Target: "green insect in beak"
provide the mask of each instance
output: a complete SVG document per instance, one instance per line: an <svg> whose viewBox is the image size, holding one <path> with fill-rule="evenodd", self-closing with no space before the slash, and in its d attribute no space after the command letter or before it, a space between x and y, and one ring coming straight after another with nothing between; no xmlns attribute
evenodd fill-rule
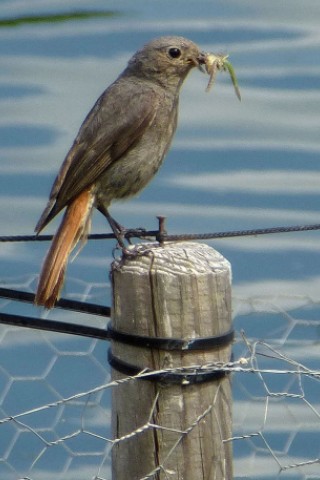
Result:
<svg viewBox="0 0 320 480"><path fill-rule="evenodd" d="M209 92L215 80L216 75L218 71L228 71L238 99L241 101L241 96L239 87L235 71L231 63L228 59L229 55L224 56L222 55L216 55L211 53L207 53L205 61L205 68L210 77L206 90L206 92Z"/></svg>

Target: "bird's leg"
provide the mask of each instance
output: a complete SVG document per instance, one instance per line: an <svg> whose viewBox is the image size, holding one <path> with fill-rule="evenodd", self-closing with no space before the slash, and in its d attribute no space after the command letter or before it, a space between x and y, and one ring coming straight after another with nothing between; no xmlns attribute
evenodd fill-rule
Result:
<svg viewBox="0 0 320 480"><path fill-rule="evenodd" d="M99 204L98 210L106 217L111 228L121 248L125 248L125 243L124 245L123 239L125 238L131 246L132 242L130 237L138 237L139 239L139 234L143 233L147 230L142 227L137 228L127 229L117 222L110 214L107 208Z"/></svg>
<svg viewBox="0 0 320 480"><path fill-rule="evenodd" d="M99 205L98 209L106 218L117 240L119 245L122 249L126 249L126 246L124 242L124 237L126 230L123 226L116 221L110 214L107 208L102 205Z"/></svg>
<svg viewBox="0 0 320 480"><path fill-rule="evenodd" d="M103 205L99 205L98 209L106 218L115 236L122 251L122 254L126 257L134 258L139 254L135 251L130 251L127 247L124 242L124 236L128 231L111 216L107 208ZM148 255L151 250L145 250L141 255ZM130 243L130 239L128 239L129 245Z"/></svg>

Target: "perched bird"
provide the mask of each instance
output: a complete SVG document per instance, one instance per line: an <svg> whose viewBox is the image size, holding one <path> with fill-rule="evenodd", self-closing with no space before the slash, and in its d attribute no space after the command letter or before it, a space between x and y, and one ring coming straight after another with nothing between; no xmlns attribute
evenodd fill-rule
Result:
<svg viewBox="0 0 320 480"><path fill-rule="evenodd" d="M205 63L205 56L193 42L181 37L169 36L155 39L148 43L130 59L125 70L102 94L85 119L74 142L65 159L53 185L48 203L35 229L37 235L62 209L66 209L60 225L55 235L42 267L34 304L52 308L60 294L69 255L80 239L85 239L89 232L92 212L94 207L106 216L121 246L124 246L120 225L110 216L108 209L111 202L115 200L133 196L146 186L158 170L169 147L177 125L179 93L184 80L192 68L199 67Z"/></svg>

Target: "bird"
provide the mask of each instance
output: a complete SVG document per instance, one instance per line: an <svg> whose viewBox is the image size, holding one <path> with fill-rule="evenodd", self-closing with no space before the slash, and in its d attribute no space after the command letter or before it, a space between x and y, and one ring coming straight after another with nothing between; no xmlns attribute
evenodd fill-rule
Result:
<svg viewBox="0 0 320 480"><path fill-rule="evenodd" d="M36 226L35 231L37 236L57 214L65 210L63 217L43 263L34 300L35 305L52 308L60 297L69 256L72 251L79 242L84 242L90 231L92 213L95 208L106 217L118 241L120 247L124 248L122 227L109 215L109 206L115 200L124 199L135 195L145 187L158 171L168 150L177 127L180 89L189 72L195 67L201 69L201 65L205 64L205 55L196 44L185 38L177 36L164 36L152 40L146 44L132 56L123 72L119 76L100 96L84 120L53 184L47 205Z"/></svg>

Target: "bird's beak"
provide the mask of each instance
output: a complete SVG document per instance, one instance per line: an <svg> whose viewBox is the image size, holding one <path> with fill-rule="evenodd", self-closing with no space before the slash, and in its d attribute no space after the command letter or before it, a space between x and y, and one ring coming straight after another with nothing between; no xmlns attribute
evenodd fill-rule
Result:
<svg viewBox="0 0 320 480"><path fill-rule="evenodd" d="M196 65L199 70L204 73L205 73L205 71L202 66L203 65L205 65L207 61L207 53L201 51L196 60L197 61Z"/></svg>
<svg viewBox="0 0 320 480"><path fill-rule="evenodd" d="M198 55L198 56L190 58L187 60L189 64L193 66L193 67L197 67L201 72L205 73L205 71L203 67L201 66L206 65L208 56L208 53L204 52L200 52Z"/></svg>

